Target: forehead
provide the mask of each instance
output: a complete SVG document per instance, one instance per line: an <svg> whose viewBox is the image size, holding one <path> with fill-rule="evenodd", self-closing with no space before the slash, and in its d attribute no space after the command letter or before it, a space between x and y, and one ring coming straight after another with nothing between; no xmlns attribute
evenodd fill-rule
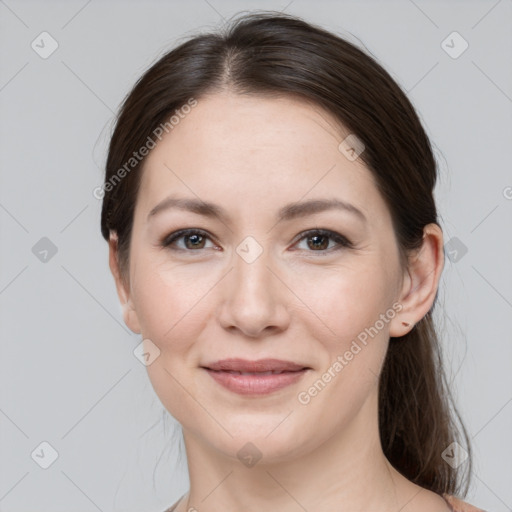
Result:
<svg viewBox="0 0 512 512"><path fill-rule="evenodd" d="M216 160L223 157L246 155L248 150L252 154L265 153L268 158L272 150L289 159L293 156L291 150L293 141L293 153L302 148L301 153L311 154L311 140L323 146L319 152L329 146L334 150L343 138L344 130L329 113L319 107L297 97L272 97L250 94L237 94L228 91L206 96L199 99L196 106L164 137L169 148L185 143L188 149L195 144L212 153L199 155L188 155ZM216 153L219 148L223 150L222 154ZM282 145L287 140L288 146Z"/></svg>
<svg viewBox="0 0 512 512"><path fill-rule="evenodd" d="M149 154L145 160L140 192L147 208L175 190L203 198L216 196L227 206L241 200L255 207L270 207L276 202L298 201L307 194L308 199L319 197L350 199L366 212L384 206L370 172L360 160L350 161L339 149L339 145L349 133L323 108L301 99L293 97L266 97L222 92L199 98L196 105L169 131Z"/></svg>

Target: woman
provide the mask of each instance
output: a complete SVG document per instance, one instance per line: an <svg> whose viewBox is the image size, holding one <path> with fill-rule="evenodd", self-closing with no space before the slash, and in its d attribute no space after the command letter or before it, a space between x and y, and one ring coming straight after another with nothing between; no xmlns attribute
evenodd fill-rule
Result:
<svg viewBox="0 0 512 512"><path fill-rule="evenodd" d="M455 497L468 492L471 452L465 427L458 430L441 363L432 314L444 261L443 240L433 196L437 169L428 138L410 102L385 70L365 53L339 37L295 17L273 12L242 16L223 33L196 36L163 56L142 76L124 102L111 141L107 161L101 227L110 249L110 263L127 326L142 336L149 378L164 407L182 424L190 477L190 491L168 511L266 510L443 512L479 510Z"/></svg>

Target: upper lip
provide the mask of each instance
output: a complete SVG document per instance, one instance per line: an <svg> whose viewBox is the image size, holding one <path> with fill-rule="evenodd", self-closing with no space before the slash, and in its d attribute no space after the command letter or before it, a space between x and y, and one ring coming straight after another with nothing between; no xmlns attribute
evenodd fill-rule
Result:
<svg viewBox="0 0 512 512"><path fill-rule="evenodd" d="M255 373L273 371L277 372L284 371L298 371L304 369L310 369L307 366L289 361L274 359L263 359L252 361L239 358L232 358L230 359L223 359L203 366L203 368L218 371L234 371Z"/></svg>

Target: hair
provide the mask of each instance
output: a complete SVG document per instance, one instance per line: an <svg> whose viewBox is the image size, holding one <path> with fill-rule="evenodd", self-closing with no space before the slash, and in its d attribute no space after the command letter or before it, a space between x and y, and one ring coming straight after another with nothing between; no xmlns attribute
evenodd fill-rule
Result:
<svg viewBox="0 0 512 512"><path fill-rule="evenodd" d="M433 193L437 176L437 167L430 142L412 105L399 86L375 59L343 38L294 16L262 11L242 15L217 32L196 35L165 54L142 75L122 103L111 139L106 163L105 186L101 216L101 233L107 241L111 232L117 233L119 263L123 276L127 269L134 211L144 160L138 161L115 182L136 151L143 147L174 112L207 94L229 90L238 94L298 97L323 108L338 120L341 128L356 136L366 147L359 157L373 175L376 184L390 211L402 265L406 265L408 254L422 246L424 227L430 223L439 224ZM422 487L438 493L465 495L468 491L472 463L469 439L449 389L442 363L441 351L433 319L433 308L402 338L391 338L379 381L379 431L384 454L391 464L408 479ZM451 443L458 441L470 455L465 464L456 469L442 459L442 453Z"/></svg>

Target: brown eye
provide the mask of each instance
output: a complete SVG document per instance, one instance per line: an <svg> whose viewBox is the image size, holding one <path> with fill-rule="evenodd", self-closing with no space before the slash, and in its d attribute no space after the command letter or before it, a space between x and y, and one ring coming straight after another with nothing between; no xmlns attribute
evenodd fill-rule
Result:
<svg viewBox="0 0 512 512"><path fill-rule="evenodd" d="M301 234L301 238L299 239L298 248L308 250L311 252L330 253L332 251L340 249L344 247L347 248L353 247L352 243L347 238L340 234L329 230L312 230ZM304 241L306 241L306 247L300 247L300 244Z"/></svg>
<svg viewBox="0 0 512 512"><path fill-rule="evenodd" d="M190 249L190 248L195 249L204 247L205 237L199 234L192 234L190 235L184 235L183 238L185 241L185 246Z"/></svg>
<svg viewBox="0 0 512 512"><path fill-rule="evenodd" d="M323 249L327 249L329 245L329 238L325 235L312 235L307 238L308 243L308 247L314 250Z"/></svg>
<svg viewBox="0 0 512 512"><path fill-rule="evenodd" d="M207 248L206 243L210 238L207 233L200 230L190 229L188 230L181 230L171 234L162 241L162 246L175 250L184 250L193 251Z"/></svg>

